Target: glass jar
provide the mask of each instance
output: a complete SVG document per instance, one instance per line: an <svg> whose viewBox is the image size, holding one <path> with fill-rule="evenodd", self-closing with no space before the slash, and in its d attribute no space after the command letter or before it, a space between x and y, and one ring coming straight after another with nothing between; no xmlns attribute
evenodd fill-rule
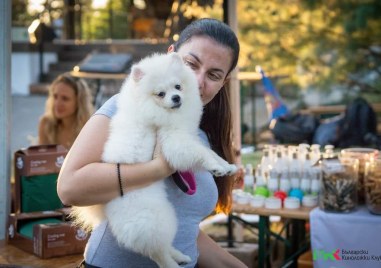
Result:
<svg viewBox="0 0 381 268"><path fill-rule="evenodd" d="M321 164L322 176L320 193L319 194L319 207L323 210L333 212L349 212L353 210L357 207L357 195L358 173L359 160L348 158L346 159L322 159Z"/></svg>
<svg viewBox="0 0 381 268"><path fill-rule="evenodd" d="M366 205L368 209L372 213L381 215L381 158L371 160L366 163L365 170L365 181L364 185L365 191Z"/></svg>
<svg viewBox="0 0 381 268"><path fill-rule="evenodd" d="M377 158L379 151L375 149L369 148L349 148L341 150L340 155L341 158L345 158L358 159L359 161L359 167L358 188L358 200L359 204L365 204L365 195L364 184L365 164L366 162L371 160Z"/></svg>

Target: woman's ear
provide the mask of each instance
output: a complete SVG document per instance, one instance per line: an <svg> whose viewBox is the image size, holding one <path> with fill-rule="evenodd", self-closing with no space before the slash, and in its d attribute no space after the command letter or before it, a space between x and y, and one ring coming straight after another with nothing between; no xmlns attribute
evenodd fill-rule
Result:
<svg viewBox="0 0 381 268"><path fill-rule="evenodd" d="M172 46L171 44L168 48L168 52L167 50L168 53L176 51L175 50L173 43Z"/></svg>

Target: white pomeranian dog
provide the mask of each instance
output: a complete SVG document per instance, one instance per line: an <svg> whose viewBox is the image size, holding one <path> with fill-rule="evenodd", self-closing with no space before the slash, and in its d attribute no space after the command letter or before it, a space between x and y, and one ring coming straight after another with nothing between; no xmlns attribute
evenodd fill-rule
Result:
<svg viewBox="0 0 381 268"><path fill-rule="evenodd" d="M142 60L133 66L130 75L123 84L117 103L117 111L111 121L110 134L103 151L102 160L108 163L133 163L146 162L152 159L156 142L160 143L163 156L175 170L183 171L204 168L216 176L233 175L237 170L236 166L225 161L210 149L203 145L198 135L198 130L203 108L196 77L193 71L185 64L177 52L168 54L155 54ZM174 208L167 198L164 181L160 180L147 187L128 192L122 197L116 198L105 205L100 205L85 207L74 207L72 213L75 222L88 230L93 228L107 217L112 231L120 245L135 252L139 253L152 259L162 268L176 268L182 263L189 263L191 259L176 249L172 245L177 229L177 221Z"/></svg>

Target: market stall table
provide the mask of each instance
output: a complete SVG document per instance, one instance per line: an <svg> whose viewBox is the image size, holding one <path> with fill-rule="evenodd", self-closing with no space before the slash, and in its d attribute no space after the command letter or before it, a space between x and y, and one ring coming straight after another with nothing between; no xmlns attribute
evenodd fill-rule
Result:
<svg viewBox="0 0 381 268"><path fill-rule="evenodd" d="M314 267L318 268L339 267L354 268L361 267L372 268L381 267L381 215L372 215L363 205L353 212L347 213L332 213L326 212L318 208L314 209L310 214L311 236L311 245L314 258Z"/></svg>
<svg viewBox="0 0 381 268"><path fill-rule="evenodd" d="M258 267L270 267L269 251L270 243L270 237L272 236L288 245L289 249L287 253L285 264L295 262L296 258L307 249L308 245L306 241L306 235L305 224L309 219L309 215L312 209L313 208L302 207L298 209L278 209L256 208L249 205L244 205L234 204L231 217L237 217L233 214L240 213L258 215L259 217L258 232ZM287 237L285 238L278 234L272 233L269 228L270 223L269 218L271 216L278 216L290 220L290 225L291 229L287 233Z"/></svg>

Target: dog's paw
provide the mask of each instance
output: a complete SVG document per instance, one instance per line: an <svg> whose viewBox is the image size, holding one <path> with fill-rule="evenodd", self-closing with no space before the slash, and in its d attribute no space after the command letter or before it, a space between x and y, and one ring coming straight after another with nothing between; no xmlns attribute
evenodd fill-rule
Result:
<svg viewBox="0 0 381 268"><path fill-rule="evenodd" d="M228 176L236 174L238 172L238 168L237 166L233 164L229 164L229 170L226 175L228 175Z"/></svg>
<svg viewBox="0 0 381 268"><path fill-rule="evenodd" d="M215 167L210 169L209 171L215 176L219 177L227 175L231 175L235 174L238 170L238 169L235 165L229 164L227 164L227 165Z"/></svg>
<svg viewBox="0 0 381 268"><path fill-rule="evenodd" d="M210 171L213 175L217 177L221 177L226 175L226 172L218 170L214 170Z"/></svg>
<svg viewBox="0 0 381 268"><path fill-rule="evenodd" d="M188 256L184 254L178 250L174 248L172 248L170 253L172 258L180 265L184 265L189 263L191 262L191 258Z"/></svg>

